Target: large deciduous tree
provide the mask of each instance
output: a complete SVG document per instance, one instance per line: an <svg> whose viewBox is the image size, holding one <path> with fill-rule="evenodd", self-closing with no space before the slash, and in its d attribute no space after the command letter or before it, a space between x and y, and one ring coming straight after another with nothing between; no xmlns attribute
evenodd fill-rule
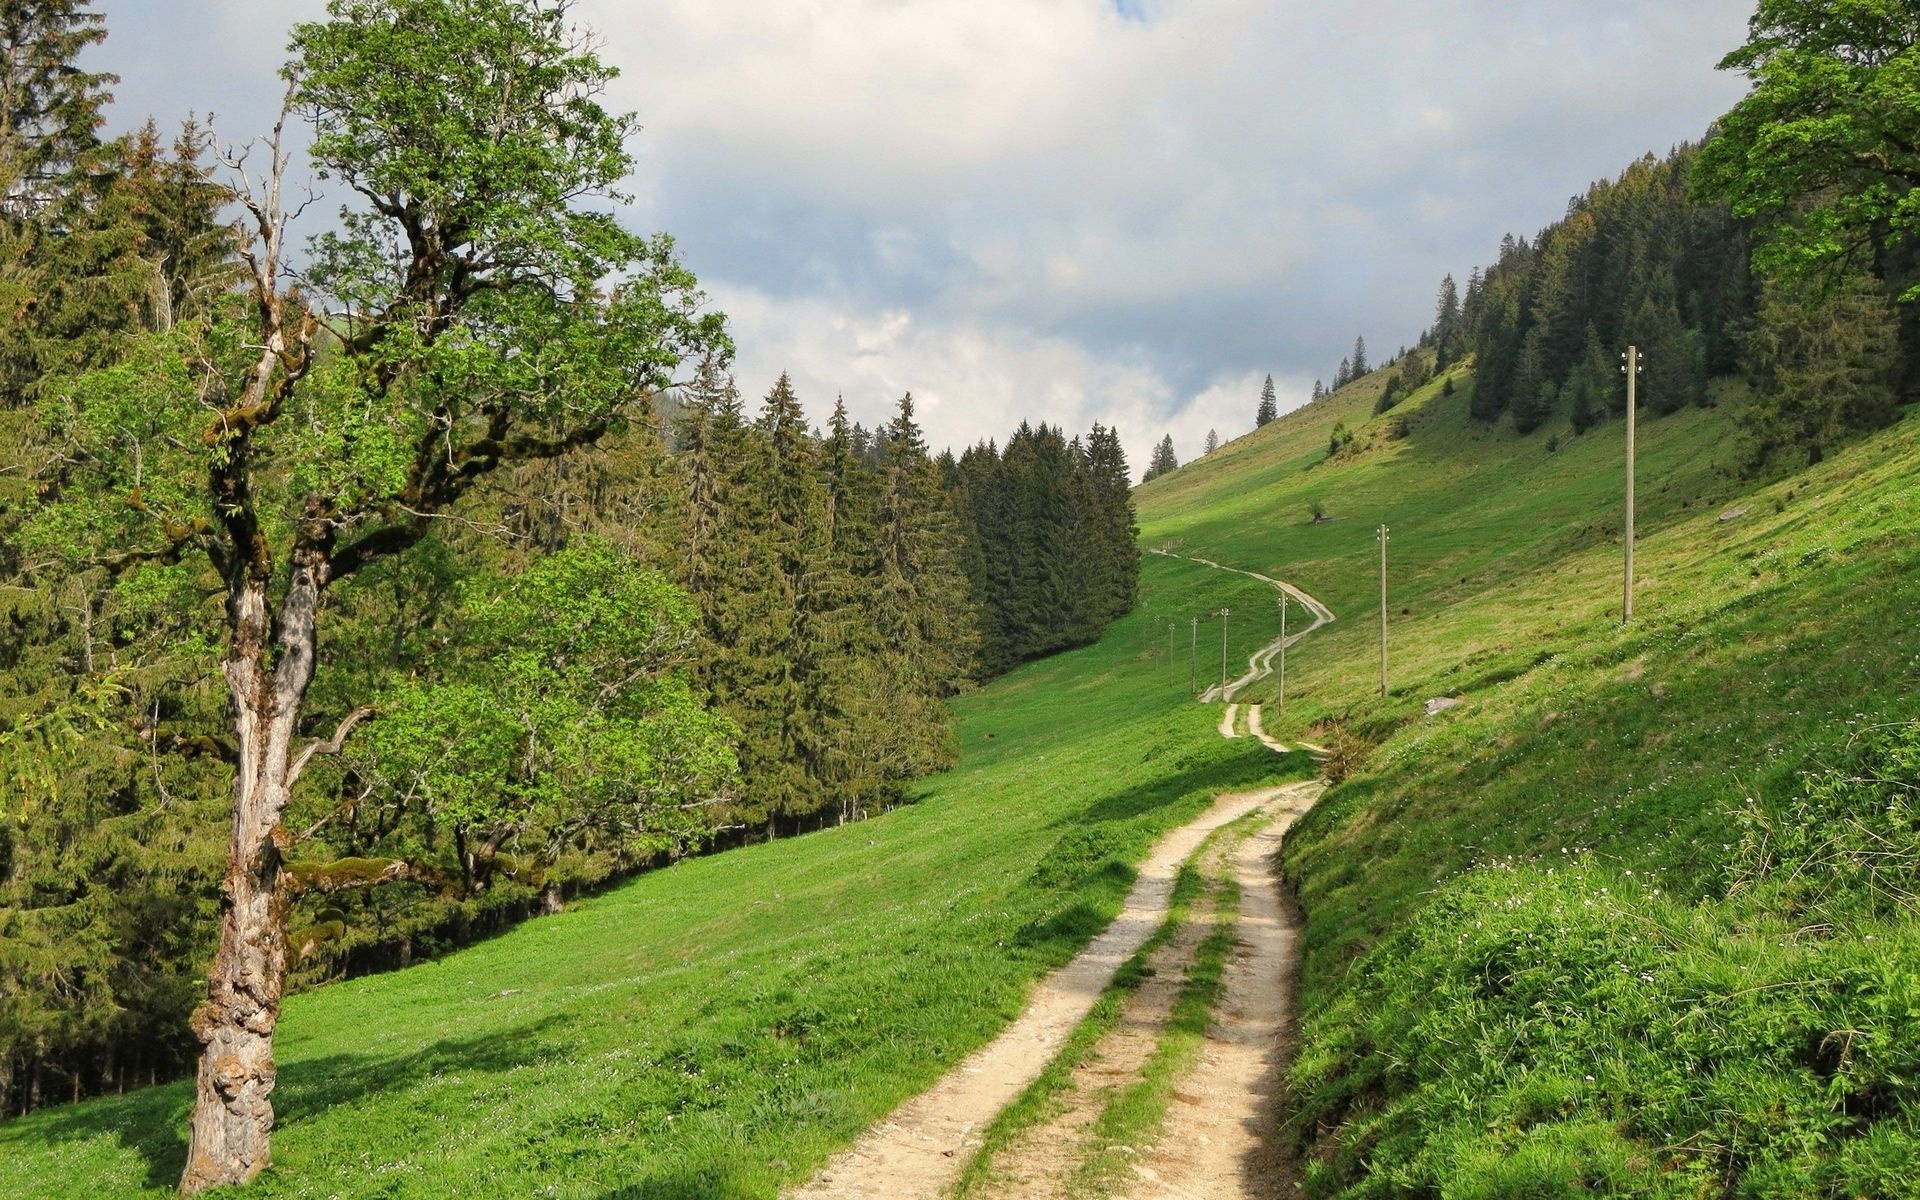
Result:
<svg viewBox="0 0 1920 1200"><path fill-rule="evenodd" d="M46 401L45 422L59 452L29 533L46 554L81 553L116 568L205 557L224 597L226 682L236 754L219 942L193 1028L203 1045L183 1192L248 1180L268 1164L275 1068L271 1049L286 967L283 811L311 755L336 748L358 714L323 738L302 721L329 586L417 544L481 480L505 464L560 455L613 429L690 356L726 349L724 335L665 239L635 237L598 209L628 171L633 118L608 113L598 99L611 75L562 5L534 0L331 0L328 21L297 27L287 71L291 109L314 125L313 156L322 176L353 193L335 231L316 240L303 287L289 287L285 260L289 220L281 201L285 158L278 132L256 152L254 181L236 192L249 221L245 294L210 317L147 336L123 361Z"/></svg>
<svg viewBox="0 0 1920 1200"><path fill-rule="evenodd" d="M1915 32L1920 16L1911 0L1761 0L1750 24L1749 40L1720 64L1751 77L1753 90L1723 118L1701 156L1696 181L1700 192L1727 201L1736 215L1758 221L1757 267L1768 274L1817 276L1843 281L1851 268L1866 264L1902 304L1900 327L1904 394L1920 392L1920 168L1920 41Z"/></svg>

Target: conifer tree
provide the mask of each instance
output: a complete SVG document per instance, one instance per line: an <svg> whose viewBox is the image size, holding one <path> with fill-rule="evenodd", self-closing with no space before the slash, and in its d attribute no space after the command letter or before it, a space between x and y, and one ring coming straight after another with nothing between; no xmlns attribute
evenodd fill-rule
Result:
<svg viewBox="0 0 1920 1200"><path fill-rule="evenodd" d="M1369 373L1372 369L1368 362L1367 353L1364 337L1357 337L1350 360L1350 367L1349 380L1359 379Z"/></svg>
<svg viewBox="0 0 1920 1200"><path fill-rule="evenodd" d="M879 507L879 478L861 462L861 441L840 397L818 455L823 488L826 558L814 590L817 600L813 629L824 676L821 687L823 772L838 821L857 820L883 801L897 782L885 769L895 742L905 734L894 729L883 684L881 633L872 615L874 580L880 575L876 524Z"/></svg>
<svg viewBox="0 0 1920 1200"><path fill-rule="evenodd" d="M1809 465L1821 462L1833 445L1847 435L1887 424L1897 416L1898 320L1894 305L1871 276L1857 270L1811 298L1790 282L1769 285L1752 339L1754 396L1739 417L1748 439L1751 465L1760 466L1776 456L1799 455Z"/></svg>
<svg viewBox="0 0 1920 1200"><path fill-rule="evenodd" d="M1272 377L1269 373L1264 381L1256 414L1256 428L1263 426L1277 418L1277 397Z"/></svg>
<svg viewBox="0 0 1920 1200"><path fill-rule="evenodd" d="M1434 324L1431 330L1431 340L1438 357L1438 369L1457 358L1462 348L1463 339L1462 317L1458 287L1450 273L1443 277L1436 299Z"/></svg>
<svg viewBox="0 0 1920 1200"><path fill-rule="evenodd" d="M59 345L47 336L46 298L50 288L71 285L76 271L83 277L99 273L93 263L120 257L117 248L102 248L91 210L96 206L103 181L111 177L103 162L111 153L96 136L115 76L80 69L78 56L107 37L103 16L88 11L92 0L15 0L0 6L0 313L5 315L7 334L0 338L0 408L18 408L29 402L47 370L43 358ZM88 244L90 263L77 262L71 249L78 238ZM67 259L57 266L46 261L51 254Z"/></svg>
<svg viewBox="0 0 1920 1200"><path fill-rule="evenodd" d="M882 648L880 679L906 735L886 768L891 778L913 778L951 763L951 714L941 700L969 686L978 643L977 627L959 557L959 540L951 509L915 419L911 394L906 394L887 428L876 527L878 569L874 584L874 619Z"/></svg>
<svg viewBox="0 0 1920 1200"><path fill-rule="evenodd" d="M119 80L111 74L84 71L77 66L81 52L106 38L104 17L90 11L92 0L14 0L0 7L0 220L11 233L49 208L73 202L76 178L90 170L102 148L96 133L110 95L104 90Z"/></svg>
<svg viewBox="0 0 1920 1200"><path fill-rule="evenodd" d="M1590 322L1587 328L1580 362L1567 382L1562 394L1570 403L1572 425L1576 433L1583 433L1604 418L1614 407L1611 396L1617 371L1602 347L1596 327Z"/></svg>
<svg viewBox="0 0 1920 1200"><path fill-rule="evenodd" d="M1220 442L1217 432L1210 428L1204 442L1203 455L1210 455L1219 449Z"/></svg>
<svg viewBox="0 0 1920 1200"><path fill-rule="evenodd" d="M1095 588L1104 598L1104 616L1111 621L1132 612L1137 601L1140 560L1137 525L1132 500L1128 466L1118 432L1095 423L1088 438L1086 464L1099 517L1099 535L1104 568Z"/></svg>
<svg viewBox="0 0 1920 1200"><path fill-rule="evenodd" d="M1142 482L1148 482L1177 469L1178 465L1170 433L1155 446L1149 465L1143 476Z"/></svg>

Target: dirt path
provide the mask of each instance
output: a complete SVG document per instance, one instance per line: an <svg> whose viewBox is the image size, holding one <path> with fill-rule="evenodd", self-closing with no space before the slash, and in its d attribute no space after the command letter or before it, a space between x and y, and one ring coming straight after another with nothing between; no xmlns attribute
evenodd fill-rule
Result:
<svg viewBox="0 0 1920 1200"><path fill-rule="evenodd" d="M1211 890L1193 906L1173 936L1147 959L1149 975L1128 997L1119 1022L1100 1039L1089 1056L1073 1073L1066 1091L1054 1099L1055 1109L1047 1120L1023 1132L994 1158L991 1182L977 1193L984 1200L1066 1200L1073 1195L1072 1181L1087 1152L1093 1129L1109 1096L1138 1077L1156 1051L1160 1029L1167 1023L1200 945L1212 929L1214 906ZM1203 852L1202 871L1210 876L1218 872L1234 845L1217 840Z"/></svg>
<svg viewBox="0 0 1920 1200"><path fill-rule="evenodd" d="M1214 685L1201 695L1200 702L1233 701L1240 692L1272 674L1274 662L1283 646L1291 646L1315 630L1336 619L1331 610L1312 596L1291 584L1254 572L1224 566L1211 560L1180 555L1164 550L1154 549L1149 552L1193 562L1215 569L1244 575L1266 583L1300 603L1314 618L1310 625L1281 639L1276 639L1257 650L1249 659L1249 668L1246 674L1224 686Z"/></svg>
<svg viewBox="0 0 1920 1200"><path fill-rule="evenodd" d="M1225 707L1219 730L1220 735L1227 739L1234 739L1240 736L1236 731L1236 718L1239 706L1230 702Z"/></svg>
<svg viewBox="0 0 1920 1200"><path fill-rule="evenodd" d="M1315 785L1297 790L1265 829L1237 845L1233 866L1242 890L1236 951L1228 964L1220 1006L1214 1015L1200 1063L1176 1094L1161 1137L1133 1165L1140 1184L1129 1194L1142 1200L1286 1200L1297 1193L1300 1167L1270 1135L1277 1125L1284 1070L1295 1034L1293 1006L1297 991L1299 915L1281 893L1271 867L1288 826L1314 802L1322 789Z"/></svg>
<svg viewBox="0 0 1920 1200"><path fill-rule="evenodd" d="M1164 920L1175 873L1209 833L1266 804L1279 818L1237 847L1234 868L1242 890L1238 950L1228 966L1222 1003L1198 1069L1177 1096L1163 1136L1135 1167L1143 1198L1291 1196L1296 1175L1262 1134L1273 1127L1287 1048L1297 964L1294 916L1282 908L1271 862L1285 828L1316 800L1323 786L1316 781L1220 797L1203 816L1163 837L1142 867L1121 914L1071 962L1041 981L1023 1013L995 1039L874 1126L805 1185L786 1194L792 1200L930 1200L948 1193L978 1142L980 1131L1046 1067L1126 961ZM1254 652L1244 676L1201 697L1227 702L1219 733L1238 738L1236 693L1268 675L1279 652L1335 618L1327 606L1288 583L1200 558L1190 561L1260 579L1301 603L1315 617L1311 624ZM1013 1195L1051 1198L1072 1173L1088 1116L1067 1115L1032 1152L1021 1172L1038 1190ZM1135 1053L1150 1055L1177 987L1152 991L1150 1006L1129 1008L1131 1049L1097 1061L1122 1080L1139 1071ZM1259 705L1248 706L1248 733L1279 752L1286 750L1261 727ZM1163 949L1192 958L1192 938L1183 932Z"/></svg>
<svg viewBox="0 0 1920 1200"><path fill-rule="evenodd" d="M1204 815L1164 836L1143 865L1121 914L1072 961L1042 981L1023 1013L994 1040L943 1076L932 1088L909 1100L828 1163L813 1181L789 1194L797 1200L929 1200L944 1193L957 1177L982 1128L1045 1067L1111 980L1118 967L1142 945L1164 918L1173 880L1179 866L1213 830L1302 785L1220 797Z"/></svg>
<svg viewBox="0 0 1920 1200"><path fill-rule="evenodd" d="M1288 753L1288 747L1271 736L1264 730L1262 722L1263 706L1256 704L1249 706L1247 722L1249 733L1270 749L1278 753Z"/></svg>

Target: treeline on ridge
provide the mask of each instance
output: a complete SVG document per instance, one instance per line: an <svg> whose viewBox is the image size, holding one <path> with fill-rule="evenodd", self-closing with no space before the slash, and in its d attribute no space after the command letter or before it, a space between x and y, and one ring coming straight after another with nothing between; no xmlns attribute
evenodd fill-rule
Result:
<svg viewBox="0 0 1920 1200"><path fill-rule="evenodd" d="M1571 200L1566 216L1531 239L1507 235L1492 266L1472 272L1463 293L1450 275L1440 285L1434 323L1420 339L1440 371L1470 355L1475 369L1470 411L1486 422L1507 418L1523 434L1564 418L1577 434L1625 411L1626 395L1620 352L1632 344L1643 354L1638 402L1655 416L1716 402L1715 379L1746 384L1738 413L1753 466L1785 453L1817 460L1836 439L1885 424L1896 413L1902 381L1917 365L1902 347L1901 316L1867 260L1830 263L1818 279L1764 278L1753 269L1754 223L1736 217L1719 191L1700 178L1703 148L1687 144L1658 159L1650 155Z"/></svg>
<svg viewBox="0 0 1920 1200"><path fill-rule="evenodd" d="M1001 451L989 440L968 448L956 460L944 455L941 466L967 537L965 561L972 597L980 615L980 665L988 677L1048 653L1093 642L1113 620L1131 611L1136 603L1140 560L1127 464L1117 431L1095 424L1085 439L1068 439L1060 428L1022 423Z"/></svg>

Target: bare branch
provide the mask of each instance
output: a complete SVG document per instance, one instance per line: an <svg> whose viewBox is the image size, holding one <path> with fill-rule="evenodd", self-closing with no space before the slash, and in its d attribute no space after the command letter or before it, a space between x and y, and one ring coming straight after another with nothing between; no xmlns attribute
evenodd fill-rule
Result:
<svg viewBox="0 0 1920 1200"><path fill-rule="evenodd" d="M340 722L330 740L316 739L303 748L287 769L286 785L290 790L310 759L316 754L336 755L341 752L345 739L358 724L377 713L376 709L364 706L356 709Z"/></svg>

